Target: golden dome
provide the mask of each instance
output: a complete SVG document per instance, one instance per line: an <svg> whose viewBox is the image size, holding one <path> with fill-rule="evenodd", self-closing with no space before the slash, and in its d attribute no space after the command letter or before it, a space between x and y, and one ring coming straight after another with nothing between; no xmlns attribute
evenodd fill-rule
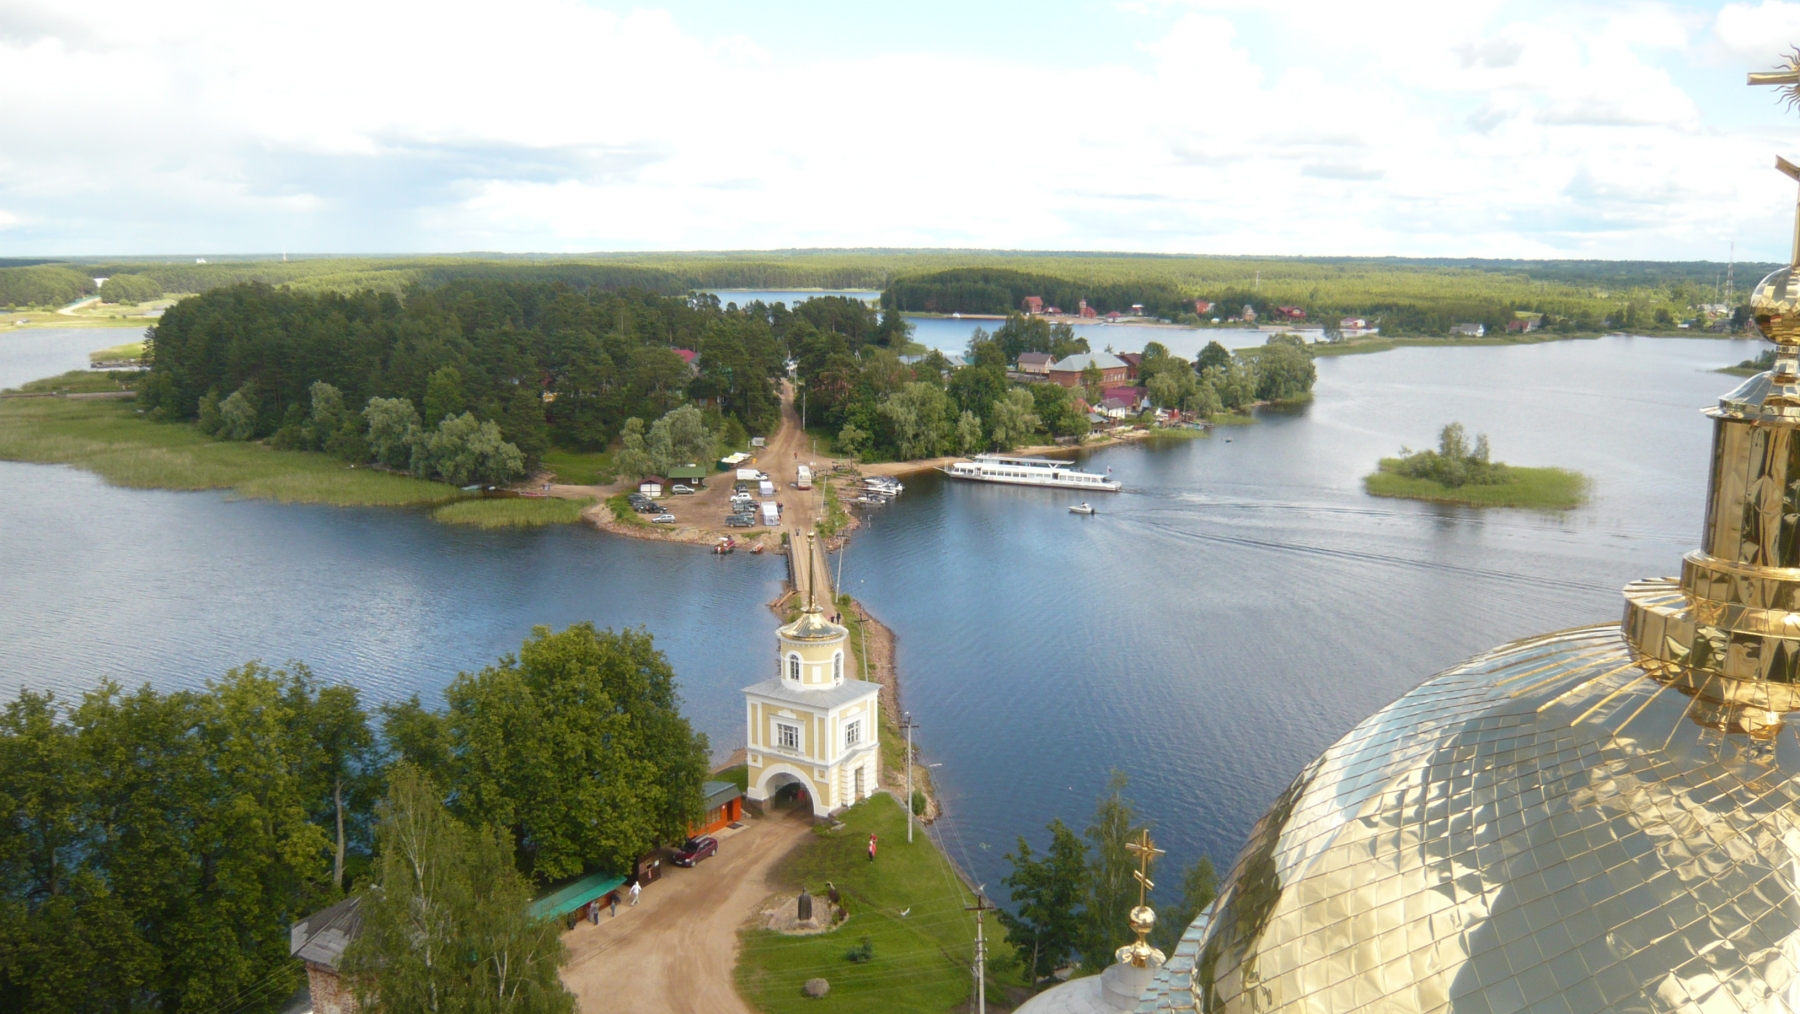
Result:
<svg viewBox="0 0 1800 1014"><path fill-rule="evenodd" d="M808 606L795 621L780 628L778 633L781 638L792 641L827 641L844 638L848 632L847 628L829 620L818 606Z"/></svg>
<svg viewBox="0 0 1800 1014"><path fill-rule="evenodd" d="M1766 339L1778 345L1794 346L1800 344L1800 279L1794 278L1794 267L1783 267L1767 275L1755 286L1750 299L1751 319L1757 331Z"/></svg>

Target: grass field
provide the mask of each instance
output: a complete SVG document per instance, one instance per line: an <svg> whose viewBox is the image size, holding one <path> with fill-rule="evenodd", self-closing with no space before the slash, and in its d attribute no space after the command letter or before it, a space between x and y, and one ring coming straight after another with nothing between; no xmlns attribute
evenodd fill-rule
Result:
<svg viewBox="0 0 1800 1014"><path fill-rule="evenodd" d="M777 872L777 878L794 890L803 885L821 897L829 880L843 892L849 917L839 929L812 937L788 937L763 929L746 929L736 976L740 991L756 1009L766 1012L947 1012L968 1000L974 988L970 971L975 929L972 915L962 909L973 900L950 865L925 833L916 833L913 845L905 844L905 813L893 798L880 793L842 813L843 831L822 833L798 847ZM1001 963L1008 951L994 922L989 920L989 969ZM830 981L828 997L808 999L801 992L805 981L818 976ZM845 954L868 939L874 956L865 963L850 962ZM865 849L871 830L879 836L878 860L869 863ZM1000 996L996 977L990 969L989 995Z"/></svg>
<svg viewBox="0 0 1800 1014"><path fill-rule="evenodd" d="M126 391L131 389L131 385L141 374L130 371L103 371L77 370L60 375L27 382L16 390L28 393L94 393Z"/></svg>
<svg viewBox="0 0 1800 1014"><path fill-rule="evenodd" d="M138 340L88 353L90 363L110 362L121 362L141 359L146 343L142 340Z"/></svg>
<svg viewBox="0 0 1800 1014"><path fill-rule="evenodd" d="M615 481L611 453L574 451L554 447L544 453L541 466L555 475L555 482L572 485L606 485Z"/></svg>
<svg viewBox="0 0 1800 1014"><path fill-rule="evenodd" d="M96 473L113 485L182 490L229 489L242 496L282 501L352 505L402 505L442 503L460 495L454 487L360 467L352 469L339 459L318 453L272 450L257 444L214 441L188 424L153 423L138 415L130 401L78 401L55 398L27 399L0 399L0 459L70 465ZM101 378L117 387L117 379L104 374Z"/></svg>
<svg viewBox="0 0 1800 1014"><path fill-rule="evenodd" d="M1384 458L1377 472L1365 477L1365 489L1372 495L1480 507L1509 507L1545 510L1567 510L1581 505L1586 499L1588 480L1580 473L1554 468L1530 468L1507 466L1510 480L1505 483L1448 487L1434 480L1401 476L1392 471L1400 459Z"/></svg>
<svg viewBox="0 0 1800 1014"><path fill-rule="evenodd" d="M455 502L437 508L431 513L434 519L447 523L473 525L486 529L516 527L535 527L557 524L580 523L582 511L596 502L592 497L576 500L549 498L517 498L472 499Z"/></svg>

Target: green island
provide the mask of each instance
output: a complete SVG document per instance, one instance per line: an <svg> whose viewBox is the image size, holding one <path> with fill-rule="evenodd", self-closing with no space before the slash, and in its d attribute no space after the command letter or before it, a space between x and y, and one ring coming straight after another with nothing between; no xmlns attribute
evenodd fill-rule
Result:
<svg viewBox="0 0 1800 1014"><path fill-rule="evenodd" d="M1486 434L1482 434L1471 447L1461 423L1450 423L1441 430L1438 449L1410 452L1403 449L1402 457L1381 459L1377 471L1365 477L1365 489L1372 495L1480 507L1509 507L1545 510L1568 510L1584 503L1589 485L1585 475L1563 469L1522 467L1491 461Z"/></svg>

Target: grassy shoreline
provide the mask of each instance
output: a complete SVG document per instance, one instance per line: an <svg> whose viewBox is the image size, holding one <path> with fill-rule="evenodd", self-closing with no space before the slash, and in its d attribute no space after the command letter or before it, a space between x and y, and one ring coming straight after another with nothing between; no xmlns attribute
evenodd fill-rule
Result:
<svg viewBox="0 0 1800 1014"><path fill-rule="evenodd" d="M400 506L441 504L461 497L456 487L349 465L338 459L313 452L271 450L258 444L214 441L190 424L150 422L138 414L130 401L80 400L61 398L11 398L0 400L0 460L69 465L97 474L109 484L144 489L198 490L227 489L242 497L345 506Z"/></svg>
<svg viewBox="0 0 1800 1014"><path fill-rule="evenodd" d="M517 527L538 527L550 525L580 523L582 512L597 501L593 498L576 499L507 497L460 500L437 508L431 513L434 519L442 523L470 525L485 529Z"/></svg>
<svg viewBox="0 0 1800 1014"><path fill-rule="evenodd" d="M1506 507L1545 510L1570 510L1585 503L1589 480L1579 473L1557 468L1532 468L1507 466L1508 481L1501 483L1450 487L1431 479L1405 477L1394 471L1400 459L1383 458L1377 471L1364 478L1365 489L1370 495L1476 507Z"/></svg>

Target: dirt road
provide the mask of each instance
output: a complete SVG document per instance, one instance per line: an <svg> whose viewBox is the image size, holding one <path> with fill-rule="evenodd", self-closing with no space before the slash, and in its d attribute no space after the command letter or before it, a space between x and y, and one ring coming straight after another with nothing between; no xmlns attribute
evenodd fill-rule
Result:
<svg viewBox="0 0 1800 1014"><path fill-rule="evenodd" d="M719 853L690 870L668 866L668 876L646 888L635 909L622 903L615 918L603 911L598 926L584 922L563 936L571 957L562 970L563 983L577 996L582 1013L663 1012L670 1014L752 1014L732 985L738 949L737 931L778 886L769 878L773 867L810 833L811 819L783 812L747 822L743 830L720 838Z"/></svg>

